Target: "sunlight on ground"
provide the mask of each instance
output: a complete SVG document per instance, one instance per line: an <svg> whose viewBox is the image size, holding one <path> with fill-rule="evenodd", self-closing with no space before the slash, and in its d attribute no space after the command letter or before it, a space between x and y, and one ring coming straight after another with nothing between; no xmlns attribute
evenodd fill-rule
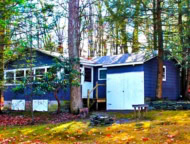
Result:
<svg viewBox="0 0 190 144"><path fill-rule="evenodd" d="M50 131L56 133L66 132L72 134L79 131L83 129L87 129L88 128L88 124L85 123L72 121L73 122L67 122L69 123L62 124L51 129Z"/></svg>
<svg viewBox="0 0 190 144"><path fill-rule="evenodd" d="M44 142L52 144L68 144L72 143L79 144L94 144L92 143L101 144L113 144L118 143L125 144L123 143L134 144L182 144L186 144L190 143L190 111L149 111L145 120L137 121L133 120L133 121L129 123L119 124L114 124L109 126L95 127L91 127L88 121L73 121L60 124L55 124L27 126L21 126L23 127L16 126L4 127L0 127L0 143L4 140L10 140L9 142L10 144L13 140L17 142L15 143L20 143L28 141L27 143L35 143L36 141L40 144ZM133 114L109 113L109 114L118 118L128 118L132 120Z"/></svg>

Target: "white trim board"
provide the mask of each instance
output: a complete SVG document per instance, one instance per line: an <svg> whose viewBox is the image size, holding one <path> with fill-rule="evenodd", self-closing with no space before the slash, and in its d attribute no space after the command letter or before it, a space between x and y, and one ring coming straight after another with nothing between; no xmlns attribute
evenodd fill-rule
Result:
<svg viewBox="0 0 190 144"><path fill-rule="evenodd" d="M125 63L117 64L103 65L103 67L115 67L120 66L133 65L137 65L144 64L144 62L132 62L130 63Z"/></svg>
<svg viewBox="0 0 190 144"><path fill-rule="evenodd" d="M165 65L163 65L163 70L164 68L163 75L165 73L164 77L165 76L164 78L163 76L163 81L166 81L167 75L167 70Z"/></svg>

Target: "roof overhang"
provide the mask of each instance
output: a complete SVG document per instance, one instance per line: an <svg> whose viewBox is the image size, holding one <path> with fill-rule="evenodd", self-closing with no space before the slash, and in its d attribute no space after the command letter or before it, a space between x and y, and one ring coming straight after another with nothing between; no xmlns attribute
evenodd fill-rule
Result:
<svg viewBox="0 0 190 144"><path fill-rule="evenodd" d="M85 66L92 66L94 67L99 66L104 66L101 64L97 64L89 63L81 62L79 63Z"/></svg>
<svg viewBox="0 0 190 144"><path fill-rule="evenodd" d="M56 52L52 52L41 49L33 48L35 50L42 53L47 55L50 56L55 57L53 58L58 58L64 55L61 54Z"/></svg>
<svg viewBox="0 0 190 144"><path fill-rule="evenodd" d="M116 67L121 66L134 65L139 65L145 63L143 62L132 62L130 63L125 63L117 64L103 65L103 67Z"/></svg>

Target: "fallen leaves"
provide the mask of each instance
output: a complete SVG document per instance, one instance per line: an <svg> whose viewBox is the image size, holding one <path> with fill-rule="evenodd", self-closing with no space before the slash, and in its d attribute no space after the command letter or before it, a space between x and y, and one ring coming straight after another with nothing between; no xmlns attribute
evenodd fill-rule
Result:
<svg viewBox="0 0 190 144"><path fill-rule="evenodd" d="M78 119L80 118L80 115L75 115L68 113L61 113L59 114L53 115L53 119L50 120L49 123L54 124L58 123L65 122Z"/></svg>
<svg viewBox="0 0 190 144"><path fill-rule="evenodd" d="M21 125L19 126L24 125L28 125L32 123L32 118L24 116L13 116L9 115L5 114L7 115L3 114L5 115L0 115L0 121L1 119L0 124L0 126L6 126L17 125ZM35 123L39 123L41 120L41 122L43 121L39 118L41 117L35 117L34 121ZM4 127L4 130L6 130L6 127Z"/></svg>
<svg viewBox="0 0 190 144"><path fill-rule="evenodd" d="M24 125L28 125L32 124L32 118L28 116L18 115L14 116L16 115L2 114L4 115L0 115L0 126L12 126L16 125L20 126ZM55 114L51 116L51 119L49 120L39 116L35 117L34 118L34 123L37 124L48 123L55 124L68 121L79 119L80 116L79 115L75 115L67 113L60 113L62 114L55 115ZM4 130L6 130L6 127L4 127ZM49 128L45 128L48 130L49 130Z"/></svg>
<svg viewBox="0 0 190 144"><path fill-rule="evenodd" d="M145 142L149 140L149 138L145 137L143 137L142 140L143 141Z"/></svg>

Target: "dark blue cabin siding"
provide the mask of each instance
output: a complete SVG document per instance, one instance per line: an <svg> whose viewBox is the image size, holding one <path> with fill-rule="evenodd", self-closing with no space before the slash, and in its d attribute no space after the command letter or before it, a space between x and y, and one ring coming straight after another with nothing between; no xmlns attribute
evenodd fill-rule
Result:
<svg viewBox="0 0 190 144"><path fill-rule="evenodd" d="M131 66L132 65L128 66L124 66L112 67L108 67L107 73L110 74L118 73L133 72L139 72L144 71L144 69L143 65L137 65Z"/></svg>
<svg viewBox="0 0 190 144"><path fill-rule="evenodd" d="M145 97L147 97L151 99L151 100L155 100L156 96L156 91L157 75L157 60L155 57L154 59L147 61L144 65L144 78L145 88L144 93L145 91Z"/></svg>
<svg viewBox="0 0 190 144"><path fill-rule="evenodd" d="M55 58L51 56L47 55L37 51L35 51L33 52L33 56L34 62L33 60L34 67L49 66L54 64L55 62L54 60ZM29 59L29 57L24 57L24 56L22 57L17 60L10 62L6 65L6 69L13 69L24 68L28 68L29 66L28 62L27 64L27 59Z"/></svg>
<svg viewBox="0 0 190 144"><path fill-rule="evenodd" d="M179 98L180 94L180 80L179 69L175 62L171 61L164 61L164 65L166 66L166 81L163 81L163 98L164 98L171 100L177 100Z"/></svg>
<svg viewBox="0 0 190 144"><path fill-rule="evenodd" d="M53 65L55 62L54 57L47 55L38 51L34 51L33 54L34 62L33 60L34 67L49 66ZM27 89L24 94L16 94L11 90L16 86L14 85L12 86L6 86L6 88L4 92L4 97L5 101L11 101L13 99L24 99L28 101L30 100L30 96L26 96L30 94L29 90L30 88ZM29 66L27 62L27 57L22 57L17 60L10 62L6 65L6 69L15 69L24 68L28 68ZM62 90L59 91L58 96L60 100L70 100L70 91L68 88L66 91ZM54 97L53 93L47 93L47 94L40 96L33 96L33 99L49 99L47 100L52 101L57 100Z"/></svg>
<svg viewBox="0 0 190 144"><path fill-rule="evenodd" d="M163 81L163 98L165 99L172 100L176 100L179 98L180 92L180 82L179 69L175 62L173 61L166 61L165 59L164 64L166 67L166 81ZM156 93L157 75L157 69L158 71L157 62L157 58L154 58L154 59L147 61L144 65L144 72L145 90L145 97L151 98L151 100L155 100L156 98Z"/></svg>
<svg viewBox="0 0 190 144"><path fill-rule="evenodd" d="M12 88L16 87L14 86L10 86L6 87L6 88L4 92L4 100L7 101L11 101L13 99L17 99L17 100L21 99L25 99L27 101L31 100L30 99L30 92L29 88L26 90L24 94L17 94L12 91ZM66 101L70 100L70 91L68 88L66 91L62 90L60 90L58 94L58 98L61 100L68 100ZM54 97L53 93L47 93L47 94L39 96L35 96L34 94L33 99L38 100L44 99L48 99L50 101L56 101L55 97Z"/></svg>
<svg viewBox="0 0 190 144"><path fill-rule="evenodd" d="M103 67L94 67L94 84L93 84L95 87L97 81L98 83L99 84L106 84L106 80L98 80L98 69ZM98 89L98 97L101 98L106 98L106 86L99 86ZM94 99L96 96L96 91L94 91L94 94L93 92L94 95Z"/></svg>

